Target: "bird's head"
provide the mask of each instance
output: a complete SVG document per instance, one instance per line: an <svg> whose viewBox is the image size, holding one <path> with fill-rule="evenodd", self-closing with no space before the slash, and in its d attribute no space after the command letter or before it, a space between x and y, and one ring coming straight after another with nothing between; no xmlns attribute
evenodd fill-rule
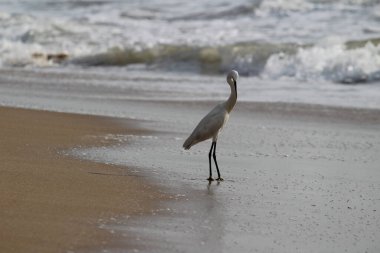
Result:
<svg viewBox="0 0 380 253"><path fill-rule="evenodd" d="M237 71L236 70L232 70L228 73L227 78L227 80L228 84L232 86L232 85L235 86L236 86L237 79L239 78L239 75Z"/></svg>

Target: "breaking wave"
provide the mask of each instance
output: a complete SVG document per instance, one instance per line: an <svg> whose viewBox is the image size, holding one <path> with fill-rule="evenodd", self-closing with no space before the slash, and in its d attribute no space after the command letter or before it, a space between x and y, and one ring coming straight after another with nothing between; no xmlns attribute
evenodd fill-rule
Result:
<svg viewBox="0 0 380 253"><path fill-rule="evenodd" d="M308 48L299 48L296 54L291 54L281 53L272 55L268 60L261 77L275 79L289 77L304 81L313 80L326 80L339 83L350 84L371 82L380 80L380 44L375 45L369 40L364 46L358 47L363 42L353 42L345 44L339 44L328 46L316 46Z"/></svg>
<svg viewBox="0 0 380 253"><path fill-rule="evenodd" d="M116 47L110 49L106 52L72 59L70 63L82 65L95 66L120 66L134 64L145 64L152 68L165 69L172 69L181 68L187 70L205 73L214 73L224 72L229 69L234 68L238 69L242 75L259 75L264 68L267 60L271 55L283 52L291 54L296 52L297 46L289 43L280 44L256 43L241 43L230 45L210 47L212 46L199 47L186 45L159 45L149 48L133 49Z"/></svg>
<svg viewBox="0 0 380 253"><path fill-rule="evenodd" d="M254 42L212 47L197 47L185 45L157 45L151 48L131 49L116 47L102 53L75 58L69 61L70 63L88 66L122 66L134 64L143 64L149 68L165 70L179 70L192 71L209 74L215 74L222 73L230 69L238 69L241 75L252 76L259 76L265 79L293 78L301 81L324 80L347 84L371 82L380 80L380 41L376 39L367 41L352 41L345 43L321 45L298 45L290 43L274 44Z"/></svg>
<svg viewBox="0 0 380 253"><path fill-rule="evenodd" d="M158 0L134 1L100 0L64 0L60 1L44 0L22 1L2 0L0 4L0 66L14 67L89 66L123 66L137 65L143 68L176 71L186 71L210 74L218 74L233 68L238 70L242 75L259 77L265 79L291 78L299 80L325 80L342 83L376 82L379 78L379 50L380 34L379 24L380 16L378 0L336 0L332 1L304 0L285 1L281 0L265 0L207 1L197 0L184 2L176 0L165 2ZM340 43L330 42L321 45L318 40L334 37L343 39Z"/></svg>
<svg viewBox="0 0 380 253"><path fill-rule="evenodd" d="M380 80L380 39L353 41L344 43L317 45L298 45L291 43L272 44L260 42L240 43L218 46L199 46L160 44L150 47L113 47L101 53L93 53L76 56L65 52L43 53L42 47L31 47L26 50L22 50L22 44L3 44L3 49L7 46L7 51L14 50L15 54L12 60L3 61L3 65L16 66L36 65L41 66L64 65L95 66L120 66L139 65L151 69L194 72L206 74L217 74L225 72L231 69L237 69L244 76L256 76L266 79L272 79L292 78L297 80L306 81L324 80L347 84L371 82Z"/></svg>

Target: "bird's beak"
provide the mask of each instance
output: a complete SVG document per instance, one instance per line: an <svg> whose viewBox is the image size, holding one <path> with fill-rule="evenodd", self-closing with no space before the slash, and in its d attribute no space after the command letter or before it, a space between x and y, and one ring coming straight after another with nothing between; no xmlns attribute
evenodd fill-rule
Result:
<svg viewBox="0 0 380 253"><path fill-rule="evenodd" d="M237 93L237 89L236 80L234 78L233 80L235 91L236 95Z"/></svg>

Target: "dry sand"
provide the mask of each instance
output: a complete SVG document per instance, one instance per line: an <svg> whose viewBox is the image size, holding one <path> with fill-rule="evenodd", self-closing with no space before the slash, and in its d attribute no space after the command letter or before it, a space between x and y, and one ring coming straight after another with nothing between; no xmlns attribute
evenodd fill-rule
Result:
<svg viewBox="0 0 380 253"><path fill-rule="evenodd" d="M69 250L76 250L101 249L112 242L109 231L99 229L99 220L106 222L113 217L143 213L151 208L155 200L164 197L141 178L128 176L123 172L126 168L100 164L93 162L77 160L58 154L59 151L76 145L86 146L98 144L99 139L92 137L107 134L128 134L141 132L130 123L109 118L9 108L0 107L0 137L1 141L0 150L1 168L0 199L1 203L0 216L0 252L65 252ZM122 174L125 176L113 176Z"/></svg>

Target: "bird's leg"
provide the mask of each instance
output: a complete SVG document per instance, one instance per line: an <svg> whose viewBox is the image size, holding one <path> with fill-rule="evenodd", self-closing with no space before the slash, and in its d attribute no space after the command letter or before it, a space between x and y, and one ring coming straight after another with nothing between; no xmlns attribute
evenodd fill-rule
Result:
<svg viewBox="0 0 380 253"><path fill-rule="evenodd" d="M213 142L214 146L213 154L213 158L215 163L218 175L218 178L215 180L222 181L225 179L221 178L220 173L217 162L216 157L216 142Z"/></svg>
<svg viewBox="0 0 380 253"><path fill-rule="evenodd" d="M212 178L212 174L211 159L212 151L214 147L214 142L213 142L210 149L209 154L209 178L207 180L211 181L215 180Z"/></svg>

